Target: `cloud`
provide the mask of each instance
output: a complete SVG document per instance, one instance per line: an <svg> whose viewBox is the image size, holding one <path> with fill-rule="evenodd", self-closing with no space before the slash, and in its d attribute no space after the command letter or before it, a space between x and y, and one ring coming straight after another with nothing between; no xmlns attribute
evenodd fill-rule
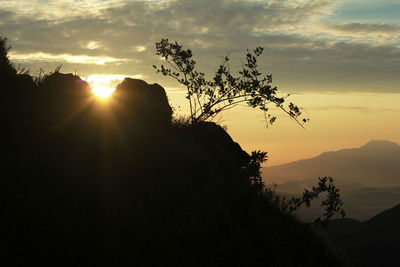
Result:
<svg viewBox="0 0 400 267"><path fill-rule="evenodd" d="M333 90L346 91L357 86L356 90L364 90L397 91L400 78L393 71L400 68L400 48L396 40L398 25L350 23L321 23L321 20L327 21L337 8L340 1L332 0L297 0L243 1L220 0L130 1L109 1L91 0L79 1L67 0L39 2L30 0L10 1L0 1L0 33L8 37L13 47L13 58L21 63L25 60L32 65L35 60L38 66L46 61L55 62L84 63L80 65L86 74L103 73L141 73L157 82L164 82L163 78L155 75L151 65L159 63L159 59L155 54L155 43L164 37L177 41L193 51L201 70L212 73L221 57L229 51L239 51L233 54L239 64L243 49L263 46L265 50L262 66L263 70L276 74L284 87L302 90L309 88L316 90ZM166 82L167 86L177 86Z"/></svg>
<svg viewBox="0 0 400 267"><path fill-rule="evenodd" d="M324 26L328 29L334 30L339 32L348 33L374 34L399 34L400 32L400 25L386 24L359 23L325 23Z"/></svg>
<svg viewBox="0 0 400 267"><path fill-rule="evenodd" d="M12 12L24 17L34 17L39 20L47 20L54 21L55 19L58 21L67 20L73 17L77 17L79 16L84 17L99 16L102 10L112 7L120 6L126 4L126 1L114 0L110 1L92 0L51 0L47 1L29 0L20 0L16 1L12 0L2 0L0 3L0 8L3 10Z"/></svg>
<svg viewBox="0 0 400 267"><path fill-rule="evenodd" d="M86 48L93 50L91 49L98 49L102 47L100 46L102 46L100 42L93 41L89 41L91 42L87 43Z"/></svg>
<svg viewBox="0 0 400 267"><path fill-rule="evenodd" d="M369 43L372 45L387 44L391 44L395 45L400 43L400 25L393 24L373 23L334 23L330 22L321 24L321 26L326 32L343 40L350 42Z"/></svg>
<svg viewBox="0 0 400 267"><path fill-rule="evenodd" d="M53 62L81 64L89 64L102 65L110 63L118 64L123 62L130 61L127 59L121 59L109 57L103 57L82 55L60 54L52 54L39 52L35 53L19 54L20 53L11 52L9 56L12 61L19 62Z"/></svg>

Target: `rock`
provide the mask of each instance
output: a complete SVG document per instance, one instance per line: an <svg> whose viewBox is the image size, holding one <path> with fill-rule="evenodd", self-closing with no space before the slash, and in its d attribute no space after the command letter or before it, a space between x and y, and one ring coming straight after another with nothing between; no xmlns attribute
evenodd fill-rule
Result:
<svg viewBox="0 0 400 267"><path fill-rule="evenodd" d="M80 96L84 98L91 96L91 90L89 84L85 81L81 79L77 76L71 73L67 74L56 72L52 74L45 77L43 82L39 85L40 89L45 90L50 90L59 97L75 97ZM47 95L51 92L46 92Z"/></svg>
<svg viewBox="0 0 400 267"><path fill-rule="evenodd" d="M218 155L222 155L221 158L225 161L231 161L235 162L238 166L242 166L249 160L249 156L240 146L237 142L234 142L230 135L219 125L213 122L200 122L190 125L185 129L183 129L182 137L189 143L194 144L201 147L210 154L214 156Z"/></svg>
<svg viewBox="0 0 400 267"><path fill-rule="evenodd" d="M113 95L113 97L119 105L123 107L122 111L127 119L126 123L134 123L136 127L143 128L151 132L157 132L171 125L172 113L172 109L169 104L167 96L164 88L157 84L147 84L145 81L137 79L126 78L122 83L118 85Z"/></svg>
<svg viewBox="0 0 400 267"><path fill-rule="evenodd" d="M45 77L43 81L38 85L38 89L36 95L35 104L36 112L38 116L38 122L46 128L55 128L60 129L83 115L84 111L88 109L93 101L93 95L90 87L87 82L72 74L65 74L57 72Z"/></svg>

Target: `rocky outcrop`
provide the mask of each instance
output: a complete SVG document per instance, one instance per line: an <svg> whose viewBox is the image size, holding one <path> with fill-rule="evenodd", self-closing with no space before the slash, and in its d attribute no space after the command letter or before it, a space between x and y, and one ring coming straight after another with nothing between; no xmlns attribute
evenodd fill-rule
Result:
<svg viewBox="0 0 400 267"><path fill-rule="evenodd" d="M66 74L55 72L45 77L38 85L33 95L32 108L33 119L35 122L34 128L37 129L38 135L46 136L64 132L73 128L76 133L80 132L89 119L84 117L87 115L93 101L93 96L89 84L77 76L70 73Z"/></svg>
<svg viewBox="0 0 400 267"><path fill-rule="evenodd" d="M122 108L123 106L124 117L126 117L128 123L135 123L137 128L145 128L152 132L167 128L171 123L172 113L172 109L169 104L167 96L164 88L157 84L147 84L145 81L137 79L126 78L122 83L118 85L113 95L113 97Z"/></svg>
<svg viewBox="0 0 400 267"><path fill-rule="evenodd" d="M71 74L73 73L65 74L56 72L52 74L45 77L43 81L39 86L39 90L44 91L43 94L46 94L47 97L54 97L53 101L62 102L75 101L92 96L91 95L91 90L89 84L78 76Z"/></svg>
<svg viewBox="0 0 400 267"><path fill-rule="evenodd" d="M238 166L243 166L249 160L249 156L241 147L238 143L234 141L228 133L219 125L213 122L200 122L188 126L188 127L181 129L181 137L185 143L193 145L195 144L214 157L220 157L221 160L226 161L233 163Z"/></svg>

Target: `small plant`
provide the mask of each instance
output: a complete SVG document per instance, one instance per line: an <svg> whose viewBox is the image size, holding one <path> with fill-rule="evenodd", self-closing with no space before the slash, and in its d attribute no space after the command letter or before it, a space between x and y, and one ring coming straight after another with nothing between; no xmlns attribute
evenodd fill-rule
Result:
<svg viewBox="0 0 400 267"><path fill-rule="evenodd" d="M18 64L16 68L15 66L16 72L16 74L19 75L29 75L30 71L30 70L20 64Z"/></svg>
<svg viewBox="0 0 400 267"><path fill-rule="evenodd" d="M311 191L305 189L301 197L294 197L287 199L276 194L274 190L268 188L267 192L270 196L280 208L284 213L290 214L300 209L304 205L309 208L312 200L317 198L323 195L323 199L320 206L324 209L324 213L320 216L315 219L314 222L324 225L336 214L342 215L340 216L345 218L345 212L343 206L343 202L340 198L339 190L335 187L333 178L329 177L318 177L318 185L312 187Z"/></svg>
<svg viewBox="0 0 400 267"><path fill-rule="evenodd" d="M63 65L58 65L53 72L49 72L47 73L41 68L40 67L39 74L33 77L33 79L36 85L39 86L43 83L46 77L50 76L50 75L55 73L59 73L62 66Z"/></svg>
<svg viewBox="0 0 400 267"><path fill-rule="evenodd" d="M157 72L173 78L186 87L187 91L187 96L190 106L190 119L191 123L212 120L222 112L235 107L240 104L246 104L251 107L258 108L264 112L266 125L275 123L276 117L269 114L269 105L271 104L281 109L293 119L302 127L304 123L309 120L306 118L300 119L301 113L300 108L291 102L285 106L285 97L277 97L277 87L272 86L272 75L262 75L258 68L258 58L263 52L263 47L258 47L252 51L247 50L246 57L242 67L237 76L232 75L229 64L229 56L224 57L221 64L218 67L212 80L206 80L204 73L196 70L196 62L192 57L192 52L190 49L186 50L176 42L171 42L167 39L163 39L156 44L156 54L165 59L171 69L162 65L159 67L153 65Z"/></svg>

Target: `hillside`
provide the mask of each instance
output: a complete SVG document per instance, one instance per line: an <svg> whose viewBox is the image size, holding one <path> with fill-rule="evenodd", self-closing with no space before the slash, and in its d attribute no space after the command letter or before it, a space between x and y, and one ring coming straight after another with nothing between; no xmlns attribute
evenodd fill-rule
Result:
<svg viewBox="0 0 400 267"><path fill-rule="evenodd" d="M330 176L338 180L346 181L346 183L357 183L366 186L373 187L400 186L400 146L393 142L381 140L371 141L360 148L346 149L333 152L326 152L316 157L271 167L263 167L263 178L265 182L269 183L273 182L279 184L291 181L298 181L312 179L319 177Z"/></svg>
<svg viewBox="0 0 400 267"><path fill-rule="evenodd" d="M142 80L126 78L116 89L111 99L97 99L86 82L74 75L55 72L35 81L28 74L18 75L9 63L6 70L0 65L1 102L0 115L4 143L1 156L0 202L2 214L0 252L1 266L214 266L338 266L344 262L335 249L317 234L311 226L282 211L269 195L265 193L259 180L260 156L247 154L220 125L210 122L186 123L174 120L165 90L159 84L149 84Z"/></svg>
<svg viewBox="0 0 400 267"><path fill-rule="evenodd" d="M331 239L340 247L344 249L352 265L357 266L398 266L398 256L400 252L400 204L385 211L362 223L354 220L344 219L339 219L332 222L328 228L328 232Z"/></svg>

